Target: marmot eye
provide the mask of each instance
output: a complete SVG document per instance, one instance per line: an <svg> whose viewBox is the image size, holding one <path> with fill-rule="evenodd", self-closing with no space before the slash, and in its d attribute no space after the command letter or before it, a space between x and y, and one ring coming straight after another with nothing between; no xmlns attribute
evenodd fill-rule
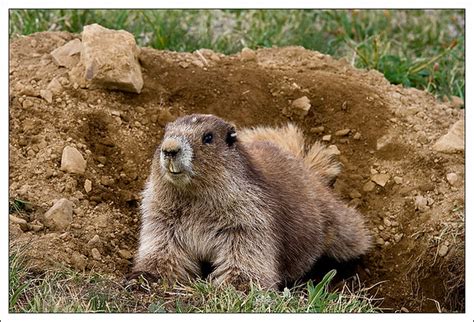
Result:
<svg viewBox="0 0 474 322"><path fill-rule="evenodd" d="M212 143L213 139L213 135L212 132L208 132L203 135L202 141L204 144L208 144Z"/></svg>

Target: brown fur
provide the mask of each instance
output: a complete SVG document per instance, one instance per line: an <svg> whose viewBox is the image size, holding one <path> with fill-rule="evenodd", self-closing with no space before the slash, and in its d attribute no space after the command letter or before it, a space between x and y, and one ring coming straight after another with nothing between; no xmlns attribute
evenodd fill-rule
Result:
<svg viewBox="0 0 474 322"><path fill-rule="evenodd" d="M340 170L320 144L316 143L305 153L303 136L295 126L291 125L279 129L261 128L244 130L237 135L237 142L226 141L234 130L233 126L219 118L209 115L192 115L181 118L167 126L164 141L169 142L177 137L183 137L183 150L175 157L172 169L187 169L169 180L161 148L157 150L145 190L142 206L142 224L139 250L135 261L134 272L146 271L173 282L177 280L183 282L191 278L202 275L202 264L208 262L215 268L209 276L215 283L229 282L237 286L245 286L251 280L266 288L273 288L286 282L298 279L324 254L341 261L349 260L365 253L370 246L370 236L359 213L355 210L347 207L332 194L327 185ZM203 134L213 132L214 138L212 144L203 144ZM185 152L187 144L192 147L192 166L188 166L189 152Z"/></svg>

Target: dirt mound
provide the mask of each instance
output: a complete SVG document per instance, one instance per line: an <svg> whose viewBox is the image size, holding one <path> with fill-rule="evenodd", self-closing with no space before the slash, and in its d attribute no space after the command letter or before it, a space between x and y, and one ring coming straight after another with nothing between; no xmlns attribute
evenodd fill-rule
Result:
<svg viewBox="0 0 474 322"><path fill-rule="evenodd" d="M306 95L312 106L303 120L294 120L304 131L309 142L324 139L328 144L336 146L344 169L334 186L336 193L363 213L374 235L375 244L372 250L356 267L362 283L368 286L381 282L376 294L385 299L382 306L397 311L402 309L411 311L464 310L464 152L447 154L434 151L432 146L457 121L464 118L464 112L449 102L442 103L426 92L390 85L380 72L356 70L346 62L298 47L263 49L227 57L205 49L195 53L177 53L143 48L140 57L145 87L140 95L115 91L84 89L70 79L67 68L59 67L52 61L50 52L78 36L65 33L39 33L12 41L10 45L10 200L19 199L30 202L22 212L13 214L27 221L10 224L10 245L28 242L27 254L39 269L65 264L80 270L92 270L122 278L130 270L132 258L137 246L140 195L154 151L161 138L165 124L179 116L192 113L212 113L234 122L240 127L258 125L280 125L290 120L281 112L297 99ZM64 231L52 231L42 225L44 213L60 198L67 198L74 203L73 223ZM65 146L76 147L88 163L84 174L71 174L60 170L62 152ZM50 104L42 93L49 86L53 96Z"/></svg>

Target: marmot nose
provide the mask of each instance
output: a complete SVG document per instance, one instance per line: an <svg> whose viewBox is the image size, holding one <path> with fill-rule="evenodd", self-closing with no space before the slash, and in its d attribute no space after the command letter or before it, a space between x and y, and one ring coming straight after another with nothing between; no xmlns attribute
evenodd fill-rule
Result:
<svg viewBox="0 0 474 322"><path fill-rule="evenodd" d="M161 149L163 153L166 157L173 158L178 154L181 149L181 147L179 141L175 139L171 138L164 140Z"/></svg>

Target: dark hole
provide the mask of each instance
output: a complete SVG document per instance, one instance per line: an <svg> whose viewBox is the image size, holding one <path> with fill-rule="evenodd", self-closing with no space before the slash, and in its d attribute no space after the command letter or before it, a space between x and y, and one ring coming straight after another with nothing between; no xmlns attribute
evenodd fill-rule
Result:
<svg viewBox="0 0 474 322"><path fill-rule="evenodd" d="M214 270L215 268L211 262L204 260L200 262L201 273L201 277L202 279L206 279Z"/></svg>

